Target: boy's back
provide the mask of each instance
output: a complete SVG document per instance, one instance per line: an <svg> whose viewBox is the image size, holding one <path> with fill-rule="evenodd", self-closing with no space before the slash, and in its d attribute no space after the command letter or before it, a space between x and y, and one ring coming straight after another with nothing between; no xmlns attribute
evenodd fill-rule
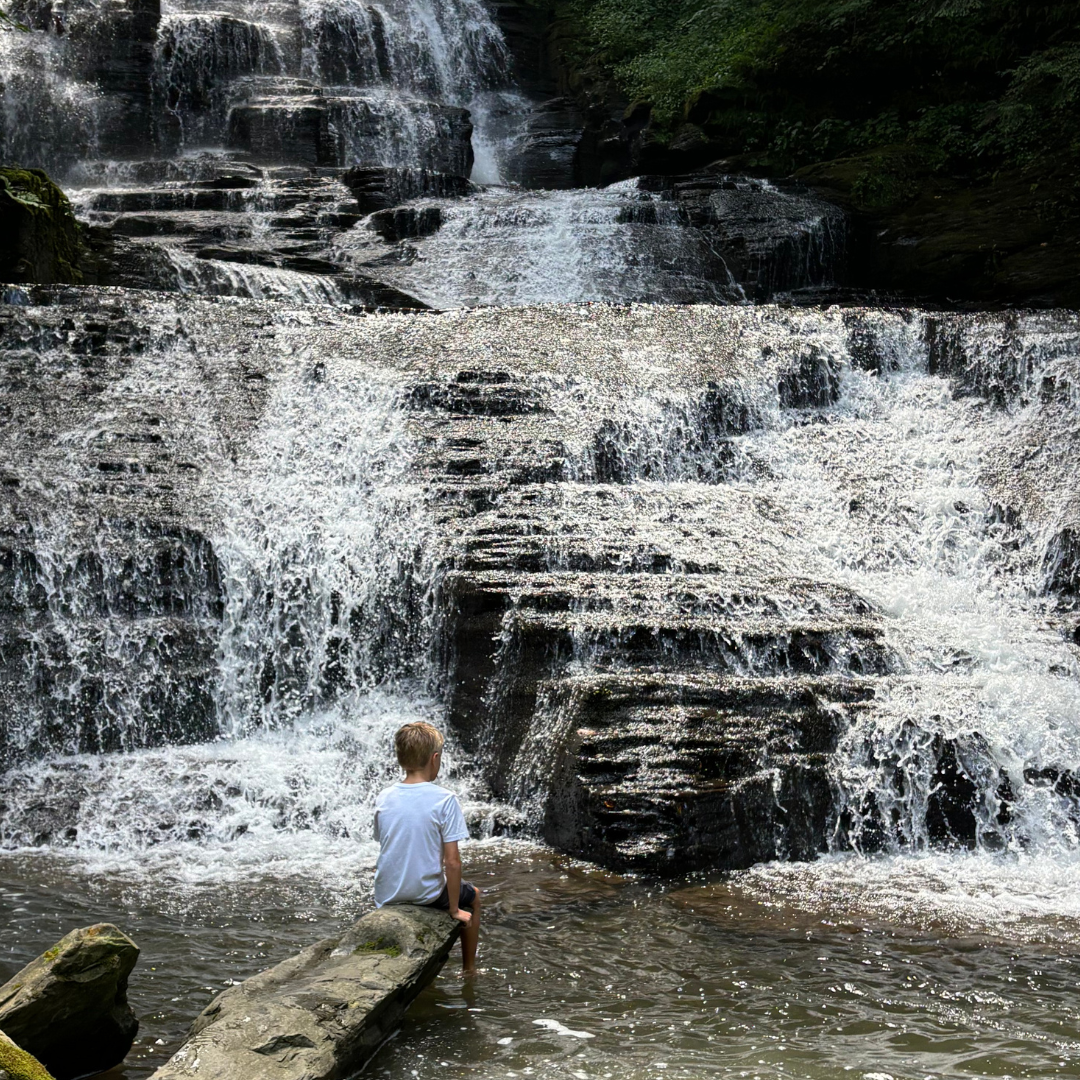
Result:
<svg viewBox="0 0 1080 1080"><path fill-rule="evenodd" d="M373 886L376 907L397 903L429 904L439 897L445 885L443 869L443 845L468 839L469 833L457 798L450 792L432 782L414 783L399 782L383 790L376 800L374 830L381 847Z"/></svg>
<svg viewBox="0 0 1080 1080"><path fill-rule="evenodd" d="M469 835L457 797L434 783L440 771L444 736L428 722L418 721L402 726L395 735L395 752L400 766L405 770L405 780L382 791L376 802L373 833L380 844L374 887L376 907L392 904L419 904L447 911L461 926L463 974L474 975L479 934L481 891L463 879L458 843Z"/></svg>

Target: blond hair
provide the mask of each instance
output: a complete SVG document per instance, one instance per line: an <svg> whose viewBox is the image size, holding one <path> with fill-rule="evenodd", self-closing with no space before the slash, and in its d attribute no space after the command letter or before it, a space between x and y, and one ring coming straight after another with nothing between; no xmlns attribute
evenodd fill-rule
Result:
<svg viewBox="0 0 1080 1080"><path fill-rule="evenodd" d="M444 742L444 736L431 724L424 722L415 722L402 726L395 735L395 748L398 762L406 771L417 770L427 765L434 753L440 751Z"/></svg>

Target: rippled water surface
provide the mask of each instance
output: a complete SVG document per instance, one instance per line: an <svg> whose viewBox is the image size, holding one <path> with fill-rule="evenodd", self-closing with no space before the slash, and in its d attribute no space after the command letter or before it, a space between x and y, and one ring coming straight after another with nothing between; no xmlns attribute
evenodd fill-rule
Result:
<svg viewBox="0 0 1080 1080"><path fill-rule="evenodd" d="M368 1066L367 1074L382 1078L557 1076L616 1078L729 1076L829 1078L1034 1077L1080 1076L1080 906L1075 903L1080 872L1064 865L1054 871L986 857L935 857L763 867L722 881L691 880L663 889L591 870L530 845L493 842L472 845L466 856L472 876L487 891L480 977L473 986L461 983L454 960L414 1005L398 1033ZM132 934L144 949L130 990L143 1030L122 1075L142 1078L174 1050L189 1020L221 988L279 960L361 913L369 905L369 856L358 853L354 872L330 882L285 878L215 886L180 885L162 873L157 881L136 881L125 874L91 874L52 855L8 857L0 865L0 976L6 977L72 926L110 918Z"/></svg>

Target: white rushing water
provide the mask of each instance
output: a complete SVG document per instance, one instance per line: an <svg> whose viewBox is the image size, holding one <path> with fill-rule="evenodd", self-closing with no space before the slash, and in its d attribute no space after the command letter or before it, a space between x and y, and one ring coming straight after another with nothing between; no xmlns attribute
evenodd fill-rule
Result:
<svg viewBox="0 0 1080 1080"><path fill-rule="evenodd" d="M1024 531L998 521L987 481L1001 446L1022 437L1041 399L1020 396L998 409L931 373L921 319L883 313L872 317L880 372L856 364L843 312L792 314L786 332L801 334L839 381L834 405L789 408L755 384L730 406L754 416L750 431L717 442L656 374L676 365L667 343L634 345L643 387L570 385L556 394L555 422L597 430L604 401L617 419L618 481L607 502L611 543L638 513L661 529L675 556L729 559L735 574L788 575L845 587L877 609L893 671L875 680L875 698L843 734L830 766L838 807L831 856L813 864L758 867L744 884L798 905L861 904L867 912L983 926L1079 916L1080 844L1076 800L1053 778L1080 768L1080 666L1042 591L1052 514ZM230 481L209 473L225 599L214 686L220 738L195 747L174 746L122 756L48 758L7 777L22 809L4 822L6 845L33 843L36 806L74 805L73 837L50 840L96 865L136 869L147 857L208 880L260 863L337 879L373 857L363 823L376 787L391 774L389 734L406 717L441 718L428 667L442 536L416 468L421 452L397 378L350 354L323 360L298 354L275 380L261 421ZM944 854L928 820L946 747L973 794L976 852ZM725 554L738 529L695 540L712 515L737 515L764 512L768 532ZM1041 340L1035 323L1018 333L1035 387L1071 345ZM582 476L550 508L574 524L576 491L584 498L596 485L595 439L587 439L578 465ZM775 657L744 655L746 675L767 675ZM129 808L119 829L108 815L109 806Z"/></svg>
<svg viewBox="0 0 1080 1080"><path fill-rule="evenodd" d="M409 471L414 450L396 388L360 362L325 365L300 356L280 381L235 481L218 494L218 478L208 477L220 519L214 542L225 594L214 682L219 735L210 741L116 754L51 756L7 774L5 787L28 813L0 819L0 846L19 848L34 844L35 808L62 814L66 830L52 839L94 868L193 885L265 874L307 874L360 887L357 871L373 866L377 848L370 836L374 794L397 777L392 735L401 724L419 719L439 721L440 708L426 690L435 550L424 494ZM86 625L95 601L90 580L72 581L65 537L54 530L40 538L40 580L57 579L54 624L82 657L101 643ZM116 640L113 707L137 723L140 696L161 674L161 658L143 677L131 667L133 633L156 634L145 619ZM450 784L463 795L475 826L491 811L472 800L469 779L459 769L451 741L445 767ZM103 577L122 581L130 567L105 562Z"/></svg>
<svg viewBox="0 0 1080 1080"><path fill-rule="evenodd" d="M423 489L410 469L415 452L395 385L381 383L372 369L332 370L313 362L279 385L253 448L226 500L215 548L222 564L226 601L219 666L219 717L223 732L237 737L259 727L281 727L337 698L401 678L425 675L435 572L436 541Z"/></svg>
<svg viewBox="0 0 1080 1080"><path fill-rule="evenodd" d="M703 233L680 224L676 207L637 189L636 179L598 190L532 191L493 187L467 200L421 200L416 205L439 207L444 223L432 236L411 243L417 258L398 266L379 267L380 276L435 308L587 301L731 302L742 299L742 291ZM367 254L370 241L362 225L339 242L346 259L352 245ZM633 218L644 211L660 220L638 225Z"/></svg>
<svg viewBox="0 0 1080 1080"><path fill-rule="evenodd" d="M995 520L983 480L999 444L1024 435L1025 414L1037 410L1037 401L1016 401L1006 412L989 409L980 397L956 397L949 380L926 374L926 354L916 327L897 322L887 349L893 368L878 375L852 367L844 371L839 402L809 423L780 423L737 440L755 488L798 523L790 555L793 565L811 568L867 597L884 613L887 641L904 663L903 673L883 681L872 709L843 736L832 762L832 778L855 845L872 851L883 841L885 854L872 858L839 853L811 865L758 867L748 878L752 886L780 900L825 909L863 910L868 916L903 921L989 927L1080 918L1080 826L1075 799L1049 781L1031 782L1030 770L1075 770L1080 762L1080 665L1076 651L1053 622L1042 590L1047 536L1036 527L1014 551L1005 525ZM940 782L934 771L942 739L956 743L959 771L974 784L978 852L969 855L932 853L927 821L928 802ZM1024 352L1037 358L1029 380L1037 386L1043 366L1055 363L1030 340Z"/></svg>

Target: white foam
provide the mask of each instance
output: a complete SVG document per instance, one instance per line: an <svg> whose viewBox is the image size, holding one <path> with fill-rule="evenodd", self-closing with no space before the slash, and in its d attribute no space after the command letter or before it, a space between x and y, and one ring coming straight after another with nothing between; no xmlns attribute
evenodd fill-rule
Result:
<svg viewBox="0 0 1080 1080"><path fill-rule="evenodd" d="M560 1021L550 1018L533 1019L533 1024L547 1029L558 1035L580 1039L591 1039L596 1038L594 1034L586 1031L574 1030L566 1026Z"/></svg>

